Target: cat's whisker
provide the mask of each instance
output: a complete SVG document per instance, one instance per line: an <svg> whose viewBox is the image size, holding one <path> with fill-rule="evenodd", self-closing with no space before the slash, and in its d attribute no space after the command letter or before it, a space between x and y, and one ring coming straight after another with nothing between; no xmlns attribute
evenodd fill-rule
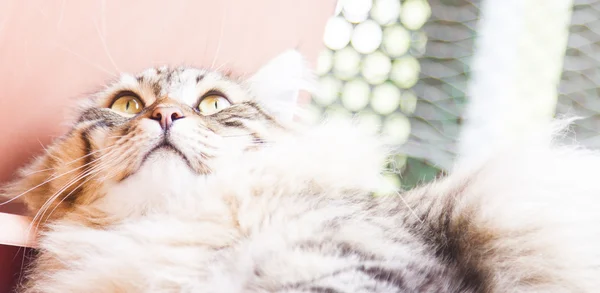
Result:
<svg viewBox="0 0 600 293"><path fill-rule="evenodd" d="M36 174L48 171L56 170L57 169L52 167L50 168L42 169L26 173L27 174L23 174L24 177L30 176Z"/></svg>
<svg viewBox="0 0 600 293"><path fill-rule="evenodd" d="M121 71L117 65L109 51L106 39L100 31L98 24L95 20L92 20L94 24L94 26L101 42L103 48L109 60L117 72L121 72Z"/></svg>
<svg viewBox="0 0 600 293"><path fill-rule="evenodd" d="M105 172L105 175L101 177L94 178L94 181L99 182L104 182L112 178L113 178L114 174L118 173L116 172L118 171L108 171L110 172Z"/></svg>
<svg viewBox="0 0 600 293"><path fill-rule="evenodd" d="M60 193L62 192L63 188L67 188L75 182L77 182L84 175L80 175L78 176L72 180L57 192L47 199L45 202L36 213L31 221L27 230L26 235L30 235L35 224L35 232L33 233L37 234L38 228L39 227L38 223L38 219L42 219L43 215L47 209Z"/></svg>
<svg viewBox="0 0 600 293"><path fill-rule="evenodd" d="M107 28L106 5L106 0L101 0L100 17L101 15L100 23L101 29L103 33L104 36L106 36Z"/></svg>
<svg viewBox="0 0 600 293"><path fill-rule="evenodd" d="M214 56L213 60L212 60L210 68L213 69L216 62L219 56L219 52L220 53L223 36L224 31L224 27L226 16L227 10L225 9L223 13L223 17L221 19L220 29L219 34L217 46Z"/></svg>
<svg viewBox="0 0 600 293"><path fill-rule="evenodd" d="M99 65L92 62L88 59L68 48L56 42L56 46L61 49L69 53L70 53L85 63L115 78L118 78L118 75L113 72L110 71Z"/></svg>
<svg viewBox="0 0 600 293"><path fill-rule="evenodd" d="M110 160L110 165L105 168L105 170L109 169L113 169L114 167L112 164L116 162L122 162L123 157L128 157L131 153L136 152L132 149L128 149L128 151L123 152L123 153L115 158L111 161ZM109 172L108 172L102 177L101 181L105 181L111 178L113 178L113 175L119 171L114 170Z"/></svg>
<svg viewBox="0 0 600 293"><path fill-rule="evenodd" d="M111 160L111 164L115 162L122 162L123 160L124 159L131 155L131 154L136 152L136 150L132 148L126 148L126 150L127 151L123 152L115 158ZM112 178L112 174L113 174L117 172L115 171L110 173L109 173L103 177L103 180L108 180L106 179ZM115 166L109 166L109 167L105 169L111 169ZM111 174L110 176L107 175Z"/></svg>
<svg viewBox="0 0 600 293"><path fill-rule="evenodd" d="M56 25L56 30L59 31L63 20L64 19L64 15L66 0L62 0L60 6L60 10L58 18Z"/></svg>
<svg viewBox="0 0 600 293"><path fill-rule="evenodd" d="M116 146L110 146L108 147L91 152L88 154L80 157L71 161L63 163L67 166L72 164L78 161L97 153L110 150ZM31 175L43 172L54 170L58 169L56 168L45 168L47 169L42 169L23 174L23 176L31 176Z"/></svg>
<svg viewBox="0 0 600 293"><path fill-rule="evenodd" d="M218 71L220 70L228 64L229 64L231 60L229 59L230 60L220 63L222 64L217 67L212 70L219 72Z"/></svg>
<svg viewBox="0 0 600 293"><path fill-rule="evenodd" d="M108 153L104 155L81 166L66 172L59 175L53 176L52 177L33 187L17 195L12 198L0 203L0 206L7 204L34 190L52 181L74 172L89 165L94 163L110 154L111 153Z"/></svg>
<svg viewBox="0 0 600 293"><path fill-rule="evenodd" d="M110 151L116 147L115 145L112 145L107 147L93 151L76 159L63 163L66 165L70 165L78 161L86 158L93 155L101 152Z"/></svg>
<svg viewBox="0 0 600 293"><path fill-rule="evenodd" d="M250 147L256 148L253 150L259 150L263 148L267 148L271 146L269 145L251 145Z"/></svg>
<svg viewBox="0 0 600 293"><path fill-rule="evenodd" d="M50 152L49 151L39 139L37 139L38 142L46 154L47 154L53 158L59 160L59 158L54 155Z"/></svg>
<svg viewBox="0 0 600 293"><path fill-rule="evenodd" d="M115 175L120 171L116 170L110 170L107 172L105 172L105 175L99 178L95 178L94 180L100 182L104 182L115 177ZM109 167L105 169L111 169L113 168Z"/></svg>
<svg viewBox="0 0 600 293"><path fill-rule="evenodd" d="M393 168L386 168L382 169L382 172L388 174L399 174L401 173L400 169L396 168L395 169Z"/></svg>
<svg viewBox="0 0 600 293"><path fill-rule="evenodd" d="M109 151L115 148L116 146L117 145L113 145L100 149L91 152L86 155L80 157L76 159L65 163L67 165L69 165L75 162L93 155L98 153L100 152Z"/></svg>
<svg viewBox="0 0 600 293"><path fill-rule="evenodd" d="M97 170L95 173L91 174L82 182L66 195L56 204L52 210L48 215L46 218L45 222L47 222L51 217L51 216L59 205L63 203L69 196L79 188L92 179L99 174L103 170ZM44 215L40 216L43 217ZM83 179L85 178L80 178ZM42 220L41 218L40 221Z"/></svg>
<svg viewBox="0 0 600 293"><path fill-rule="evenodd" d="M39 217L43 217L43 214L47 210L47 207L51 206L49 205L53 201L55 200L55 197L53 196L49 198L35 215L28 227L28 229L25 231L25 235L31 235L33 225ZM21 264L23 264L21 265L22 268L26 267L24 266L25 258L26 257L25 252L23 253L22 261ZM36 224L35 233L37 234L38 226ZM76 178L73 182L75 182L81 179ZM59 191L59 193L57 193L57 196L63 191ZM98 151L106 150L106 148ZM82 158L81 158L72 161L76 161ZM80 178L83 178L83 175L82 176L79 176ZM98 158L96 161L102 158ZM94 161L90 162L90 163L93 163ZM40 212L42 212L42 214L40 215ZM74 189L72 192L77 189ZM52 169L52 168L49 168L49 169ZM68 186L66 188L68 188ZM23 249L25 249L24 247ZM65 175L65 174L62 174ZM47 207L44 207L47 206ZM44 211L44 212L41 211ZM39 223L38 223L39 226Z"/></svg>
<svg viewBox="0 0 600 293"><path fill-rule="evenodd" d="M408 209L413 216L422 224L424 223L424 221L414 210L408 203L404 198L402 194L398 191L394 189L394 191Z"/></svg>
<svg viewBox="0 0 600 293"><path fill-rule="evenodd" d="M87 177L92 174L96 174L102 171L104 168L109 167L111 162L105 162L92 168L77 176L68 182L61 188L50 197L42 206L36 214L32 220L32 224L36 222L42 221L45 214L48 209L57 198L66 190L77 182ZM67 196L67 197L75 191L79 186L72 190ZM35 232L36 234L40 223L37 223ZM28 228L28 233L30 233L32 227ZM59 206L56 204L55 209Z"/></svg>
<svg viewBox="0 0 600 293"><path fill-rule="evenodd" d="M61 193L68 188L77 181L81 179L91 173L104 167L108 165L109 162L103 162L99 164L95 166L94 166L88 170L84 171L83 173L76 176L65 184L65 185L58 190L54 195L50 197L42 207L44 207L51 199L53 197L56 195Z"/></svg>
<svg viewBox="0 0 600 293"><path fill-rule="evenodd" d="M224 138L229 137L252 137L252 134L238 134L234 135L219 135Z"/></svg>
<svg viewBox="0 0 600 293"><path fill-rule="evenodd" d="M106 152L105 156L106 155L110 154L118 145L112 145L105 147L91 152L85 155L78 158L65 163L65 164L69 165L76 162L77 161L81 160L98 153L105 152ZM102 155L98 158L102 157L106 157L103 155Z"/></svg>

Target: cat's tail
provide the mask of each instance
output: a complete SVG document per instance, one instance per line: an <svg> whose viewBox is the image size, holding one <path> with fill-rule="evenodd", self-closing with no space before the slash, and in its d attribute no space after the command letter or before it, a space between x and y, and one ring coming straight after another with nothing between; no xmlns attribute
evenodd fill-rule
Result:
<svg viewBox="0 0 600 293"><path fill-rule="evenodd" d="M430 186L410 193L405 196L419 218L413 221L415 229L436 249L437 255L460 272L464 280L464 287L480 292L600 292L600 176L597 171L600 167L600 152L588 150L575 146L558 145L556 137L561 136L566 122L555 123L550 131L540 132L537 136L506 148L482 166L457 169L453 175Z"/></svg>

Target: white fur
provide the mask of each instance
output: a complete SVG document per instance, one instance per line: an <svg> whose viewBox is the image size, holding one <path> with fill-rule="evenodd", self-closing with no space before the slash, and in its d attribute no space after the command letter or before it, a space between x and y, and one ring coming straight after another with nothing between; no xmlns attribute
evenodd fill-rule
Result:
<svg viewBox="0 0 600 293"><path fill-rule="evenodd" d="M196 178L181 174L175 176L171 173L174 169L157 169L151 165L125 185L109 189L113 201L118 201L118 197L138 198L144 195L157 208L144 211L144 215L131 216L120 224L106 229L89 228L67 218L54 223L40 241L40 248L49 255L56 255L65 266L45 276L29 292L84 292L92 288L98 293L122 290L129 292L200 292L254 292L243 286L253 264L270 253L284 253L287 242L298 238L315 236L318 223L342 214L353 214L353 208L341 206L306 216L302 223L295 223L292 217L300 212L308 212L320 197L294 196L304 190L310 180L315 187L314 192L335 195L346 189L374 190L379 182L379 173L386 154L380 143L346 124L333 122L299 135L284 135L272 146L245 156L222 162L221 171L206 178ZM266 273L281 276L290 280L303 280L323 271L335 268L337 259L326 265L315 255L315 262L310 263L310 257L299 253L274 262ZM280 268L290 261L307 271L299 275L287 273ZM165 185L161 188L153 183L160 179ZM349 230L348 239L358 237Z"/></svg>
<svg viewBox="0 0 600 293"><path fill-rule="evenodd" d="M502 146L490 160L479 166L469 165L459 165L453 174L434 189L442 193L451 185L461 180L468 180L469 184L461 199L457 199L456 204L459 208L475 208L472 220L479 226L497 234L499 238L490 245L490 249L503 250L509 254L489 253L485 262L496 274L497 287L493 292L506 292L504 288L513 288L510 292L595 292L600 290L600 185L597 172L600 162L600 153L573 145L560 144L566 127L573 120L562 120L545 126L529 136ZM519 283L520 278L538 272L554 281L529 284Z"/></svg>
<svg viewBox="0 0 600 293"><path fill-rule="evenodd" d="M288 121L292 119L295 111L299 92L301 90L314 91L314 78L311 73L307 70L306 62L301 54L294 50L289 50L280 54L271 60L252 76L248 81L251 92L256 96L257 100L275 116L284 121Z"/></svg>

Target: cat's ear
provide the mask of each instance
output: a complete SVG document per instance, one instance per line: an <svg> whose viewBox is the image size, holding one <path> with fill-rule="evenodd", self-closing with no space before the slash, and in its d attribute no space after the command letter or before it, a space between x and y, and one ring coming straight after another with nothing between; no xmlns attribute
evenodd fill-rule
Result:
<svg viewBox="0 0 600 293"><path fill-rule="evenodd" d="M272 59L256 72L252 77L248 79L250 89L261 106L272 115L283 121L291 120L296 109L298 97L300 90L313 91L315 82L311 71L309 70L305 60L301 54L294 50L289 50L280 54Z"/></svg>

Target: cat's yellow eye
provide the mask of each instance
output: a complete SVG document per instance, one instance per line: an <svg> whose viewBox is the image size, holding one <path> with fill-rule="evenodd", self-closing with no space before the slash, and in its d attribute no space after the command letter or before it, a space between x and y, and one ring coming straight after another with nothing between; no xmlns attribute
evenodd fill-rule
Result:
<svg viewBox="0 0 600 293"><path fill-rule="evenodd" d="M198 109L202 115L211 115L231 106L229 100L222 96L218 95L208 95L201 100L199 104Z"/></svg>
<svg viewBox="0 0 600 293"><path fill-rule="evenodd" d="M143 108L142 103L139 98L129 95L124 96L120 97L114 101L110 108L116 111L127 114L137 114L141 112Z"/></svg>

